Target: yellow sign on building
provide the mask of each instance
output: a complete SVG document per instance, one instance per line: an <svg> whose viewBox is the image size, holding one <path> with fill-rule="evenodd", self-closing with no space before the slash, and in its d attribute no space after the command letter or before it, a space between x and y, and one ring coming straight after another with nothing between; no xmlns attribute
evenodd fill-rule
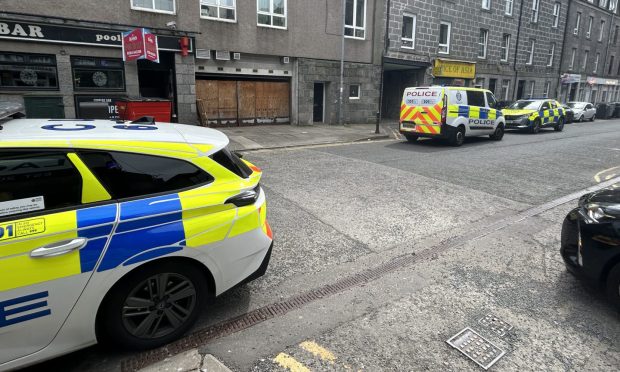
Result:
<svg viewBox="0 0 620 372"><path fill-rule="evenodd" d="M469 63L469 62L434 59L433 75L436 77L447 77L469 79L473 79L475 76L475 63Z"/></svg>

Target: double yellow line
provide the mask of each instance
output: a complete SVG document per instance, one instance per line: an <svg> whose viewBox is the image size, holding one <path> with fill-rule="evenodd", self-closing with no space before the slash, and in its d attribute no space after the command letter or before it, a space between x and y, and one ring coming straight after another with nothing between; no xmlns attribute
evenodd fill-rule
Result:
<svg viewBox="0 0 620 372"><path fill-rule="evenodd" d="M330 363L334 363L337 358L332 352L313 341L305 341L299 344L299 347L309 353L310 353L324 361ZM280 366L292 372L310 372L310 369L290 355L285 353L280 353L274 358L274 362Z"/></svg>

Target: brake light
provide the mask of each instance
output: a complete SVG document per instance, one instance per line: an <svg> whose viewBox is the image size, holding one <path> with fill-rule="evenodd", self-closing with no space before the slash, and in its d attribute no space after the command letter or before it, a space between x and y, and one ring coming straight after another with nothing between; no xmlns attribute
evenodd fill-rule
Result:
<svg viewBox="0 0 620 372"><path fill-rule="evenodd" d="M444 93L442 100L443 105L441 111L441 124L446 124L447 116L447 111L448 107L447 102L447 94Z"/></svg>

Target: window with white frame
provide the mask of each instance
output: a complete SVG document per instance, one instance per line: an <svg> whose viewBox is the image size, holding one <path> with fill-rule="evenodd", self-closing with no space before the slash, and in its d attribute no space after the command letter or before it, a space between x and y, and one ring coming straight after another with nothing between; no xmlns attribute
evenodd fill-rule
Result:
<svg viewBox="0 0 620 372"><path fill-rule="evenodd" d="M582 63L582 67L581 65L582 70L585 70L586 68L589 55L589 51L585 51L584 53L584 57Z"/></svg>
<svg viewBox="0 0 620 372"><path fill-rule="evenodd" d="M344 31L345 37L363 39L365 39L365 29L366 7L366 0L346 0L345 9L345 29Z"/></svg>
<svg viewBox="0 0 620 372"><path fill-rule="evenodd" d="M555 43L551 43L548 57L547 66L552 66L553 64L555 49L556 44Z"/></svg>
<svg viewBox="0 0 620 372"><path fill-rule="evenodd" d="M561 7L561 3L557 2L554 4L553 13L553 27L556 28L558 27L559 23Z"/></svg>
<svg viewBox="0 0 620 372"><path fill-rule="evenodd" d="M514 0L506 0L505 5L505 15L507 15L511 16L513 12L513 10Z"/></svg>
<svg viewBox="0 0 620 372"><path fill-rule="evenodd" d="M608 75L611 75L612 73L614 62L615 57L612 55L610 58L608 70Z"/></svg>
<svg viewBox="0 0 620 372"><path fill-rule="evenodd" d="M491 6L491 0L482 0L482 4L481 5L482 9L484 9L489 10Z"/></svg>
<svg viewBox="0 0 620 372"><path fill-rule="evenodd" d="M600 43L603 39L605 24L606 23L605 20L601 20L600 25L600 30L598 40Z"/></svg>
<svg viewBox="0 0 620 372"><path fill-rule="evenodd" d="M609 5L609 11L615 14L617 11L618 0L610 0Z"/></svg>
<svg viewBox="0 0 620 372"><path fill-rule="evenodd" d="M501 48L501 61L506 62L508 61L509 55L510 44L511 36L510 34L503 34Z"/></svg>
<svg viewBox="0 0 620 372"><path fill-rule="evenodd" d="M481 27L480 31L478 44L479 44L478 58L482 59L486 58L487 54L488 36L489 32L487 29L482 29Z"/></svg>
<svg viewBox="0 0 620 372"><path fill-rule="evenodd" d="M594 18L595 17L591 16L589 18L588 28L586 32L586 38L590 38L591 36L591 32Z"/></svg>
<svg viewBox="0 0 620 372"><path fill-rule="evenodd" d="M535 87L535 81L531 81L530 86L530 91L529 96L530 98L534 97Z"/></svg>
<svg viewBox="0 0 620 372"><path fill-rule="evenodd" d="M574 64L577 50L576 48L572 48L571 58L570 61L568 69L572 69L574 68Z"/></svg>
<svg viewBox="0 0 620 372"><path fill-rule="evenodd" d="M620 26L616 25L614 30L613 43L616 44L617 44L619 31L620 31Z"/></svg>
<svg viewBox="0 0 620 372"><path fill-rule="evenodd" d="M438 53L443 54L449 54L450 48L450 39L451 27L451 23L442 21L440 24L439 37Z"/></svg>
<svg viewBox="0 0 620 372"><path fill-rule="evenodd" d="M599 3L599 7L604 8L608 7L607 6L608 0L600 0Z"/></svg>
<svg viewBox="0 0 620 372"><path fill-rule="evenodd" d="M549 97L550 86L550 82L548 80L545 84L544 97L547 98Z"/></svg>
<svg viewBox="0 0 620 372"><path fill-rule="evenodd" d="M235 22L236 20L236 0L200 0L200 15L202 18L218 20L224 21Z"/></svg>
<svg viewBox="0 0 620 372"><path fill-rule="evenodd" d="M576 13L576 17L575 26L573 32L574 35L578 35L579 33L580 23L581 17L581 13L579 12Z"/></svg>
<svg viewBox="0 0 620 372"><path fill-rule="evenodd" d="M402 48L413 49L415 48L415 41L416 19L416 15L405 13L403 15L401 45Z"/></svg>
<svg viewBox="0 0 620 372"><path fill-rule="evenodd" d="M533 65L535 46L535 41L534 39L530 39L530 49L528 58L527 65Z"/></svg>
<svg viewBox="0 0 620 372"><path fill-rule="evenodd" d="M262 26L285 29L287 26L287 0L257 0L257 25Z"/></svg>
<svg viewBox="0 0 620 372"><path fill-rule="evenodd" d="M168 13L172 14L175 13L175 0L131 0L131 9L150 11L155 12Z"/></svg>
<svg viewBox="0 0 620 372"><path fill-rule="evenodd" d="M360 85L358 84L351 84L349 87L349 99L359 99L360 97Z"/></svg>
<svg viewBox="0 0 620 372"><path fill-rule="evenodd" d="M501 97L502 97L504 101L508 101L509 99L510 81L511 80L503 80L502 83Z"/></svg>
<svg viewBox="0 0 620 372"><path fill-rule="evenodd" d="M539 10L539 1L541 0L532 0L532 8L531 21L532 23L536 23L538 22Z"/></svg>
<svg viewBox="0 0 620 372"><path fill-rule="evenodd" d="M597 73L598 71L598 66L600 57L600 53L596 53L595 58L594 64L593 73Z"/></svg>

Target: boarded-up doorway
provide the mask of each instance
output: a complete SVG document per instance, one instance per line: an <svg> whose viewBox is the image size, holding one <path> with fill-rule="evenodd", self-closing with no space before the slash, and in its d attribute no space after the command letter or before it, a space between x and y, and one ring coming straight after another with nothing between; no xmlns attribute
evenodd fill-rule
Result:
<svg viewBox="0 0 620 372"><path fill-rule="evenodd" d="M203 125L214 126L233 126L282 123L290 123L290 85L288 81L264 81L242 80L196 80L196 93L201 120Z"/></svg>

